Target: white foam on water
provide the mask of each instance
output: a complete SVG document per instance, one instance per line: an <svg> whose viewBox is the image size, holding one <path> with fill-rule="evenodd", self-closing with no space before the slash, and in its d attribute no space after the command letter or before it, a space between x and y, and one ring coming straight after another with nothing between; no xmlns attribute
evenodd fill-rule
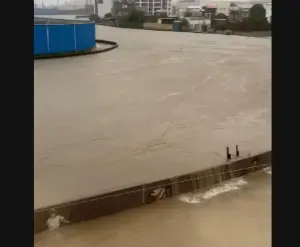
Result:
<svg viewBox="0 0 300 247"><path fill-rule="evenodd" d="M181 201L193 204L198 203L200 203L201 199L201 198L194 195L184 195L178 199L182 200Z"/></svg>
<svg viewBox="0 0 300 247"><path fill-rule="evenodd" d="M264 172L270 175L272 175L272 168L271 167L267 167L263 169Z"/></svg>
<svg viewBox="0 0 300 247"><path fill-rule="evenodd" d="M180 95L184 93L185 92L173 92L171 93L170 93L164 96L163 100L167 99L169 97Z"/></svg>
<svg viewBox="0 0 300 247"><path fill-rule="evenodd" d="M201 203L202 201L211 199L211 198L221 194L240 189L240 187L241 187L247 184L247 182L242 178L238 178L240 179L235 179L221 185L217 187L210 189L203 193L193 193L181 195L179 196L179 200L183 202L190 203Z"/></svg>

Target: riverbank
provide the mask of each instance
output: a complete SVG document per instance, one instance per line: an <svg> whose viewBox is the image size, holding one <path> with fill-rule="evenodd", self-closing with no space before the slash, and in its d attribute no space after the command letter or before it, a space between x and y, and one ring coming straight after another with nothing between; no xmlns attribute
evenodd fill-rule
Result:
<svg viewBox="0 0 300 247"><path fill-rule="evenodd" d="M127 27L123 27L121 28L136 29L146 30L155 31L173 31L173 25L171 24L161 24L150 22L146 22L140 25L136 24L135 26L132 25ZM273 32L269 31L263 31L243 32L236 31L231 33L230 35L244 36L247 37L271 37ZM194 30L185 28L181 31L187 33L201 33L206 34L207 32L201 32L197 30ZM98 25L114 27L118 27L113 23L111 22L102 23L104 22L96 24ZM218 31L214 32L209 32L211 34L226 34L226 32L222 31Z"/></svg>

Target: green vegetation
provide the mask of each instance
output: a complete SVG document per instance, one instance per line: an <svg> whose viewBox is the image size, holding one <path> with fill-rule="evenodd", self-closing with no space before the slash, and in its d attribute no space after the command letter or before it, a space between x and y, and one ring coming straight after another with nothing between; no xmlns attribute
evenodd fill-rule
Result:
<svg viewBox="0 0 300 247"><path fill-rule="evenodd" d="M97 23L101 21L101 18L96 14L94 13L89 16L89 20L93 21Z"/></svg>
<svg viewBox="0 0 300 247"><path fill-rule="evenodd" d="M124 16L118 18L119 24L120 27L127 28L143 28L143 24L145 20L144 12L137 10L132 10L128 15Z"/></svg>
<svg viewBox="0 0 300 247"><path fill-rule="evenodd" d="M145 17L145 22L156 23L158 22L158 18L160 17L156 16L152 15L153 16L145 16L144 19Z"/></svg>
<svg viewBox="0 0 300 247"><path fill-rule="evenodd" d="M143 23L145 19L144 14L144 12L136 10L132 10L128 15L128 16L124 18L127 18L128 21L133 22Z"/></svg>
<svg viewBox="0 0 300 247"><path fill-rule="evenodd" d="M112 14L110 13L106 13L104 16L104 18L108 18L112 17Z"/></svg>
<svg viewBox="0 0 300 247"><path fill-rule="evenodd" d="M255 4L250 8L249 12L249 16L248 18L244 18L242 21L238 22L234 22L234 23L230 22L226 25L226 29L239 32L243 32L262 31L267 31L271 29L271 23L269 23L266 17L266 11L262 4Z"/></svg>
<svg viewBox="0 0 300 247"><path fill-rule="evenodd" d="M249 13L249 20L252 22L261 22L265 20L266 16L266 11L264 7L262 6L264 5L259 4L255 4L250 8Z"/></svg>
<svg viewBox="0 0 300 247"><path fill-rule="evenodd" d="M266 17L266 11L262 4L255 4L250 8L249 12L248 25L249 25L248 29L252 30L250 31L255 31L268 30L270 29L270 25Z"/></svg>
<svg viewBox="0 0 300 247"><path fill-rule="evenodd" d="M189 27L189 23L188 19L184 18L182 20L182 28L184 29L188 29Z"/></svg>

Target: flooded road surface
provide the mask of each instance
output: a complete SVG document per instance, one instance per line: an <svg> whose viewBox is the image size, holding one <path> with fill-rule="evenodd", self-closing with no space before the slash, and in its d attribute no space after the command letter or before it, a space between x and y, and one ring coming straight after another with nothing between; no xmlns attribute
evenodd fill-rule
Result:
<svg viewBox="0 0 300 247"><path fill-rule="evenodd" d="M80 223L58 229L51 232L48 231L35 235L35 247L95 247L99 246L112 247L155 247L159 246L186 247L197 247L201 246L208 247L271 247L271 176L265 172L259 172L245 177L237 183L238 189L231 187L231 191L223 192L221 185L203 193L199 203L188 203L183 201L184 195L169 199L136 209L126 211L110 216L87 222ZM185 196L193 196L199 199L199 193ZM220 193L211 193L216 191Z"/></svg>
<svg viewBox="0 0 300 247"><path fill-rule="evenodd" d="M34 117L35 125L34 176L35 209L92 196L119 189L183 174L221 164L225 159L225 147L230 146L232 154L237 143L242 156L270 150L271 130L270 118L271 100L271 41L266 39L212 34L201 34L120 29L107 27L97 27L97 38L119 42L119 48L109 52L95 55L46 60L38 60L34 62Z"/></svg>

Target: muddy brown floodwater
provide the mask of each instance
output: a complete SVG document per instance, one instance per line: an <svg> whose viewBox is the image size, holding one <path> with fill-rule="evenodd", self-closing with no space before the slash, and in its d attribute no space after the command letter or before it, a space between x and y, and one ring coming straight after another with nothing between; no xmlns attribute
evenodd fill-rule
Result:
<svg viewBox="0 0 300 247"><path fill-rule="evenodd" d="M51 232L48 231L35 235L35 247L95 247L99 246L112 247L120 246L125 247L155 247L159 246L182 247L197 247L201 246L210 247L271 247L271 175L264 172L258 172L247 176L243 180L246 184L240 185L239 189L220 194L210 198L206 195L206 199L198 203L187 203L182 200L183 196L169 199L139 208L126 211L114 215L76 224L58 229Z"/></svg>
<svg viewBox="0 0 300 247"><path fill-rule="evenodd" d="M40 60L34 62L34 96L35 106L34 113L35 129L34 176L35 209L92 196L98 194L199 170L222 163L225 159L225 146L230 146L233 153L235 145L239 145L242 156L270 150L271 136L271 41L268 39L210 34L200 34L135 30L101 27L97 27L97 38L115 41L119 43L119 48L103 54L60 59Z"/></svg>

